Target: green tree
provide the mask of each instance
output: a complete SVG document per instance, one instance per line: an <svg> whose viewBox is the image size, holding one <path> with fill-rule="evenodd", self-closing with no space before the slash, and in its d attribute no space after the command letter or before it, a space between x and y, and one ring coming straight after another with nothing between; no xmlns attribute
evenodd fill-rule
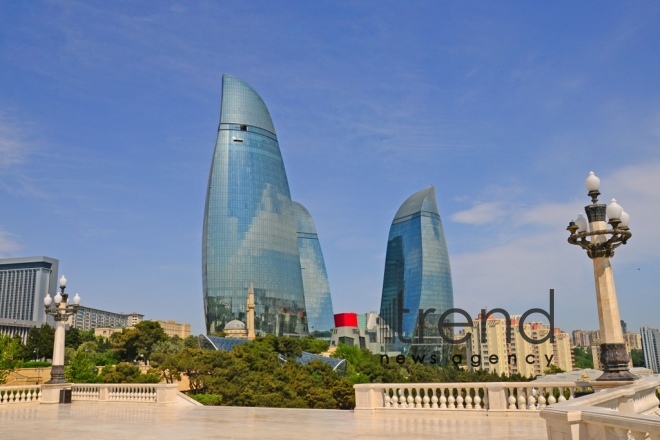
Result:
<svg viewBox="0 0 660 440"><path fill-rule="evenodd" d="M199 341L198 337L191 335L184 339L184 347L187 348L199 348Z"/></svg>
<svg viewBox="0 0 660 440"><path fill-rule="evenodd" d="M583 369L592 368L594 367L593 362L592 354L590 350L585 351L582 347L574 347L574 355L575 367Z"/></svg>
<svg viewBox="0 0 660 440"><path fill-rule="evenodd" d="M35 359L37 356L37 352L39 358L52 359L53 352L54 338L54 328L44 323L41 327L34 327L29 331L22 355L22 359L27 360Z"/></svg>
<svg viewBox="0 0 660 440"><path fill-rule="evenodd" d="M645 361L644 354L642 349L632 349L631 352L631 358L633 363L633 367L645 367Z"/></svg>
<svg viewBox="0 0 660 440"><path fill-rule="evenodd" d="M65 377L69 382L76 383L93 383L99 381L95 363L92 356L82 347L76 350L69 360L69 364L65 368Z"/></svg>
<svg viewBox="0 0 660 440"><path fill-rule="evenodd" d="M160 325L157 321L143 321L135 325L135 329L125 329L120 333L115 333L110 336L110 342L112 343L113 349L117 354L121 360L131 362L138 358L138 356L143 356L145 360L149 360L154 345L159 342L168 340L168 337Z"/></svg>
<svg viewBox="0 0 660 440"><path fill-rule="evenodd" d="M8 376L16 367L22 352L22 348L20 344L20 340L17 338L12 338L6 335L0 335L0 385L6 382Z"/></svg>
<svg viewBox="0 0 660 440"><path fill-rule="evenodd" d="M545 375L551 375L555 374L564 373L565 371L557 366L553 364L552 364L542 373Z"/></svg>
<svg viewBox="0 0 660 440"><path fill-rule="evenodd" d="M310 336L300 339L303 350L311 353L318 354L322 353L328 350L329 346L328 342L324 340L315 338Z"/></svg>
<svg viewBox="0 0 660 440"><path fill-rule="evenodd" d="M94 331L95 330L83 331L73 327L71 327L66 331L65 338L65 346L77 349L82 343L95 340Z"/></svg>
<svg viewBox="0 0 660 440"><path fill-rule="evenodd" d="M139 367L127 362L123 362L116 365L103 368L100 377L100 381L106 383L160 383L160 377L156 374L152 373L142 374Z"/></svg>

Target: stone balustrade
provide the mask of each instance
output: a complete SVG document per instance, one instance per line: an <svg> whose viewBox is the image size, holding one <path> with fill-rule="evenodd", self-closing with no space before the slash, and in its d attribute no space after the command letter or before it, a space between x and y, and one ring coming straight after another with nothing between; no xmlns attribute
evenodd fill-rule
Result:
<svg viewBox="0 0 660 440"><path fill-rule="evenodd" d="M40 385L24 385L22 386L0 386L0 405L9 404L40 402L42 395Z"/></svg>
<svg viewBox="0 0 660 440"><path fill-rule="evenodd" d="M113 402L161 403L172 403L176 402L177 384L72 384L72 401L79 401L83 400L90 401Z"/></svg>
<svg viewBox="0 0 660 440"><path fill-rule="evenodd" d="M656 390L660 385L660 376L651 376L613 388L603 389L593 394L555 405L542 411L540 416L546 420L548 440L609 439L634 440L639 439L660 440L660 410Z"/></svg>
<svg viewBox="0 0 660 440"><path fill-rule="evenodd" d="M58 396L59 388L71 388L73 401L124 402L149 403L164 404L177 402L177 384L63 384L64 386L58 387L54 396ZM0 404L42 402L42 385L28 385L26 386L0 386ZM51 399L51 403L57 403L57 400Z"/></svg>
<svg viewBox="0 0 660 440"><path fill-rule="evenodd" d="M411 409L479 411L486 412L528 411L537 412L552 404L574 399L575 392L586 392L585 388L573 382L540 383L536 382L486 382L482 383L447 383L359 384L354 386L356 394L356 411L370 411Z"/></svg>

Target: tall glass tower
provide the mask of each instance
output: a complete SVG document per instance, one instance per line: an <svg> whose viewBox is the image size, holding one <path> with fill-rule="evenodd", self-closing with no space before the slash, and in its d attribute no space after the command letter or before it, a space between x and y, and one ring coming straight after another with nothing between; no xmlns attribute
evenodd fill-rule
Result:
<svg viewBox="0 0 660 440"><path fill-rule="evenodd" d="M294 201L293 205L297 228L298 246L300 257L303 279L305 301L307 313L308 327L310 332L319 331L328 331L334 327L334 316L328 279L323 256L314 222L308 210L301 204Z"/></svg>
<svg viewBox="0 0 660 440"><path fill-rule="evenodd" d="M447 364L451 355L451 345L443 341L439 336L438 323L441 313L453 307L453 292L449 259L446 242L436 201L434 187L431 186L412 195L400 207L395 216L390 229L386 258L380 313L384 322L389 328L387 342L387 351L399 351L405 354L416 355L427 355L424 362L432 362L432 354L437 364ZM430 308L436 311L425 315L423 327L419 323L420 310L427 312Z"/></svg>
<svg viewBox="0 0 660 440"><path fill-rule="evenodd" d="M202 246L204 306L207 332L212 334L223 329L225 324L234 319L245 320L247 292L250 281L254 282L255 302L255 328L257 334L273 333L279 335L307 333L303 285L294 214L287 178L274 126L269 112L264 102L254 89L240 79L224 74L222 82L222 98L220 123L210 171L205 208Z"/></svg>

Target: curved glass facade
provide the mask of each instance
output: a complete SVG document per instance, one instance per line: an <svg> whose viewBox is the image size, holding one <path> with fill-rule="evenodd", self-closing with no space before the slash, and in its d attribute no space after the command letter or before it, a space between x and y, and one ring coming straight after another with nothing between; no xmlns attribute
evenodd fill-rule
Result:
<svg viewBox="0 0 660 440"><path fill-rule="evenodd" d="M310 213L303 205L294 201L293 205L297 228L298 249L300 254L308 327L310 333L316 331L328 331L334 327L334 316L328 279L323 256L314 223Z"/></svg>
<svg viewBox="0 0 660 440"><path fill-rule="evenodd" d="M386 258L380 313L381 317L390 329L386 346L388 351L399 351L405 354L416 355L427 355L425 362L432 362L431 356L435 355L435 363L442 364L448 363L453 348L439 337L438 323L441 313L453 307L453 292L449 259L446 242L436 201L434 188L432 186L414 194L403 203L395 216L390 229ZM423 328L419 324L420 310L427 311L435 308L433 313L426 314ZM402 309L409 309L403 314Z"/></svg>
<svg viewBox="0 0 660 440"><path fill-rule="evenodd" d="M223 75L221 117L208 183L204 220L202 252L204 304L207 333L212 334L223 329L225 324L234 319L245 321L248 284L253 280L255 296L255 328L257 334L273 333L279 335L307 333L303 285L294 215L286 173L273 123L265 103L252 87L239 79L229 75Z"/></svg>

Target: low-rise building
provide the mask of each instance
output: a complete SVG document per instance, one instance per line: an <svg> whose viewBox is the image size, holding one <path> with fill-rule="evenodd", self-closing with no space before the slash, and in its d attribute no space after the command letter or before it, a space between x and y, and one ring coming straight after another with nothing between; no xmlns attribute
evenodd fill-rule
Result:
<svg viewBox="0 0 660 440"><path fill-rule="evenodd" d="M625 341L627 342L631 350L634 349L638 350L642 349L642 345L641 336L639 333L629 332L631 333L625 333L624 336Z"/></svg>
<svg viewBox="0 0 660 440"><path fill-rule="evenodd" d="M383 321L377 313L373 312L369 312L361 315L354 313L340 313L334 315L335 326L332 331L330 346L338 346L340 343L351 346L357 346L361 348L365 348L376 354L385 353L385 338L391 333Z"/></svg>
<svg viewBox="0 0 660 440"><path fill-rule="evenodd" d="M178 323L173 320L161 321L163 320L157 320L167 335L171 337L175 336L179 336L180 338L184 339L191 335L191 324Z"/></svg>

